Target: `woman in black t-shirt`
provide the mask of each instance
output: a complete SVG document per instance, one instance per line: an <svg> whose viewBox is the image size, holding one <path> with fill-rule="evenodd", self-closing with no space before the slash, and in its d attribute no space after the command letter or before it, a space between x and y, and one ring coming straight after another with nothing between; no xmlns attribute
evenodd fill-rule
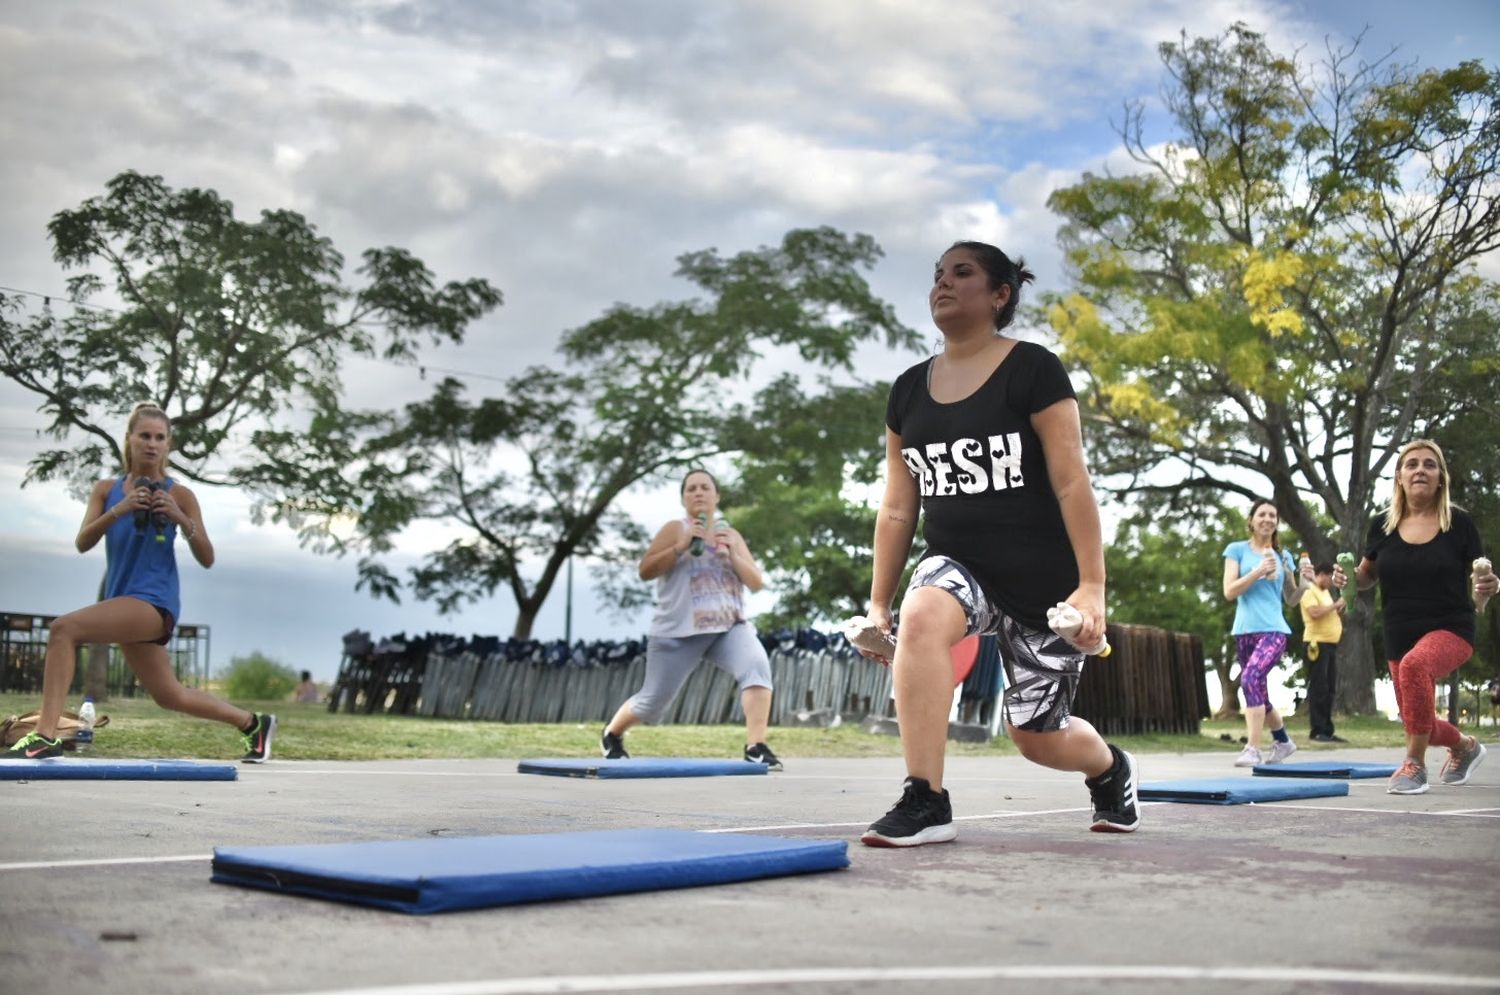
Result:
<svg viewBox="0 0 1500 995"><path fill-rule="evenodd" d="M1371 521L1366 553L1355 574L1361 591L1381 584L1385 647L1407 741L1407 756L1387 787L1389 793L1420 794L1429 790L1424 758L1429 744L1449 748L1449 757L1440 774L1442 784L1463 785L1484 756L1485 748L1434 713L1434 692L1437 681L1456 670L1472 656L1475 633L1474 607L1470 600L1470 564L1484 554L1478 532L1469 514L1449 502L1449 473L1440 447L1430 440L1415 440L1402 447L1396 460L1394 493L1389 511ZM1473 593L1493 595L1500 586L1500 580L1491 575L1473 580Z"/></svg>
<svg viewBox="0 0 1500 995"><path fill-rule="evenodd" d="M887 482L874 536L874 568L868 619L888 634L892 628L892 601L922 513L927 547L904 596L893 662L895 699L908 775L901 800L861 837L871 846L911 846L955 839L948 793L942 787L947 725L952 695L950 648L972 633L996 634L1007 673L1005 711L1009 733L1025 757L1050 768L1084 773L1093 798L1093 830L1128 833L1138 825L1134 761L1107 742L1088 723L1068 715L1085 655L1079 648L1100 642L1105 624L1105 572L1098 510L1083 457L1079 409L1066 373L1051 351L1001 334L1013 319L1022 284L1034 278L1023 264L984 242L958 242L938 261L928 302L945 342L942 353L902 373L891 390L886 419ZM1048 629L1047 611L1063 601L1078 611L1084 621L1071 644Z"/></svg>

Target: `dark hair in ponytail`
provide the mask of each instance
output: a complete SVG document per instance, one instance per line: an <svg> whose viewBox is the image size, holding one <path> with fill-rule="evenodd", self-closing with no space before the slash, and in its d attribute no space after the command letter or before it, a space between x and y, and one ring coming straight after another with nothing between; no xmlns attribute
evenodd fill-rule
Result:
<svg viewBox="0 0 1500 995"><path fill-rule="evenodd" d="M949 250L961 248L971 252L987 274L990 290L997 290L1002 285L1010 287L1010 293L1004 306L994 313L994 326L997 332L1011 324L1019 301L1021 285L1035 280L1035 275L1026 268L1024 259L1019 257L1013 261L1000 249L990 244L976 241L956 241Z"/></svg>

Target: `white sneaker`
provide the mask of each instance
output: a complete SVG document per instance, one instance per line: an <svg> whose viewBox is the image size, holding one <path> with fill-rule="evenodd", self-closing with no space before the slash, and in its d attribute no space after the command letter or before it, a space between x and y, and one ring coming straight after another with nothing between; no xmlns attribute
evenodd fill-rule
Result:
<svg viewBox="0 0 1500 995"><path fill-rule="evenodd" d="M1250 745L1246 745L1234 762L1234 766L1239 767L1253 767L1263 763L1263 757L1261 751L1256 747Z"/></svg>
<svg viewBox="0 0 1500 995"><path fill-rule="evenodd" d="M1266 764L1278 764L1283 762L1299 749L1294 742L1289 740L1285 742L1277 741L1273 742L1271 756L1266 760Z"/></svg>

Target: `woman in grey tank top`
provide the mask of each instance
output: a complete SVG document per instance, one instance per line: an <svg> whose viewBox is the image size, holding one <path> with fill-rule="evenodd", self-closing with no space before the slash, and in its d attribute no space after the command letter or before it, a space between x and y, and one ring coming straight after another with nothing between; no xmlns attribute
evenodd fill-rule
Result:
<svg viewBox="0 0 1500 995"><path fill-rule="evenodd" d="M601 735L601 750L607 759L628 759L622 736L636 724L660 720L694 669L706 659L736 679L746 720L745 759L778 770L783 766L765 742L772 692L769 658L744 614L743 590L760 591L765 581L742 536L718 516L719 493L715 479L706 470L694 469L685 476L680 490L686 517L667 522L658 532L639 564L640 579L657 581L657 607L648 640L646 674L642 688L620 707Z"/></svg>

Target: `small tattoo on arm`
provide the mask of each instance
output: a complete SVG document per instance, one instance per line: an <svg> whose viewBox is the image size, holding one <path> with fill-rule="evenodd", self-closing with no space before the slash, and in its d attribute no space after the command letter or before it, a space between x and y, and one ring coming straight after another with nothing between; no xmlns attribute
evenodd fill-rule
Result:
<svg viewBox="0 0 1500 995"><path fill-rule="evenodd" d="M891 521L898 523L905 524L909 523L910 519L900 514L892 512L887 512L887 518Z"/></svg>

